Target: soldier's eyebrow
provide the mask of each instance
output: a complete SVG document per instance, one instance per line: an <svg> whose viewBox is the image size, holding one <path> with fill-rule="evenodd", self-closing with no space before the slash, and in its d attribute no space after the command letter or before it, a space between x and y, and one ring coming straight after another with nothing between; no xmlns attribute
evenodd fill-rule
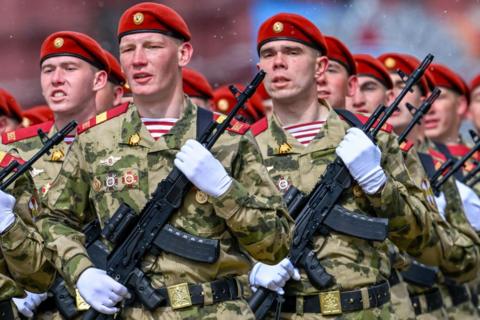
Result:
<svg viewBox="0 0 480 320"><path fill-rule="evenodd" d="M370 79L368 80L363 83L362 82L361 89L365 89L367 87L372 86L377 87L380 85L372 79Z"/></svg>

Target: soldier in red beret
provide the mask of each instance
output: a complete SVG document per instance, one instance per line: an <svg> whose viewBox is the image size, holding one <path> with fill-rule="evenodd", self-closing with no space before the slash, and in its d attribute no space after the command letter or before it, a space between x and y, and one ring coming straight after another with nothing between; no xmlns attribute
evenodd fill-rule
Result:
<svg viewBox="0 0 480 320"><path fill-rule="evenodd" d="M50 137L72 120L76 120L80 125L96 114L95 95L107 84L107 75L110 70L107 58L99 44L93 39L85 34L69 31L62 31L51 34L43 41L40 51L40 79L43 96L54 115L54 120L2 134L2 143L15 148L23 159L29 159L44 145L38 133L39 128ZM42 197L47 193L53 180L57 177L66 155L75 137L75 132L72 132L64 141L51 150L50 154L46 154L33 165L32 174L36 187ZM52 296L51 303L45 303L46 308L37 316L41 318L45 315L61 316ZM32 304L30 293L25 299L14 300L19 309ZM75 297L70 298L75 302Z"/></svg>
<svg viewBox="0 0 480 320"><path fill-rule="evenodd" d="M46 236L46 245L52 248L54 258L62 268L69 283L75 283L80 294L93 309L105 314L121 313L122 319L177 319L182 318L203 319L254 319L244 297L249 288L243 282L251 266L249 255L254 259L271 264L278 263L287 252L290 238L290 222L280 196L262 163L259 149L248 130L249 125L233 120L231 126L210 151L196 140L202 133L201 128L210 124L216 117L213 112L197 107L183 91L182 70L189 62L193 52L190 30L181 16L171 8L157 3L147 2L137 4L126 10L119 19L118 34L121 65L133 94L133 103L121 105L108 111L103 118L99 115L84 125L68 156L68 165L64 165L55 183L51 187L40 220L48 221L39 227ZM198 238L210 248L210 252L197 252L188 245L181 250L165 251L157 245L164 240L157 238L151 248L146 248L145 256L136 256L141 262L133 278L141 280L137 283L119 283L98 266L94 266L83 241L82 227L97 216L101 225L111 218L119 207L127 205L140 214L158 185L176 167L192 184L167 223L195 237L187 237L177 233L171 236L190 241ZM141 248L146 243L137 243L131 249ZM127 288L135 295L131 301ZM191 255L186 255L183 250L190 250Z"/></svg>
<svg viewBox="0 0 480 320"><path fill-rule="evenodd" d="M353 56L355 60L357 71L358 84L357 89L352 97L347 96L346 103L347 110L358 113L371 114L381 104L386 105L393 96L392 90L393 86L388 72L382 64L382 63L372 56L367 54L357 54Z"/></svg>
<svg viewBox="0 0 480 320"><path fill-rule="evenodd" d="M470 93L470 100L469 109L470 117L474 125L477 132L480 132L480 75L478 75L471 81L469 89Z"/></svg>
<svg viewBox="0 0 480 320"><path fill-rule="evenodd" d="M121 67L116 57L108 51L104 49L104 53L107 59L109 65L110 71L108 74L108 81L106 85L96 93L96 109L97 115L105 111L121 104L124 93L125 88L126 80L121 69Z"/></svg>
<svg viewBox="0 0 480 320"><path fill-rule="evenodd" d="M14 97L10 93L3 89L0 89L0 134L14 130L20 126L22 122L22 111L20 106Z"/></svg>
<svg viewBox="0 0 480 320"><path fill-rule="evenodd" d="M329 60L327 71L316 76L317 82L318 99L326 99L333 108L345 109L346 103L346 97L352 97L356 90L358 85L356 74L356 65L352 55L347 47L338 39L332 36L325 36L325 40L328 50L327 56Z"/></svg>
<svg viewBox="0 0 480 320"><path fill-rule="evenodd" d="M204 108L208 110L212 110L213 89L208 81L204 75L197 71L186 67L182 69L183 89L184 93L190 97L193 103L200 107Z"/></svg>
<svg viewBox="0 0 480 320"><path fill-rule="evenodd" d="M360 129L351 127L345 118L340 118L327 101L332 97L336 107L345 108L345 95L354 93L356 66L352 59L346 57L344 48L338 50L339 54L330 54L331 45L327 44L320 30L309 20L296 14L280 13L266 20L258 30L257 49L260 59L258 67L266 71L264 85L273 102L273 113L252 125L252 131L262 151L262 157L279 190L284 193L294 187L308 194L320 179L326 168L338 156L345 164L354 180L354 187L346 189L338 203L367 216L383 216L387 210L391 221L401 219L401 227L416 231L412 239L401 231L390 238L403 248L408 247L407 242L422 249L417 240L429 238L425 228L416 225L419 220L424 221L426 209L421 206L413 208L408 197L414 195L420 197L421 191L414 186L403 165L403 157L394 137L390 135L391 129L383 129L378 147L372 143ZM311 251L317 262L325 268L325 273L318 266L316 276L328 274L336 280L323 286L312 281L312 269L308 265L300 263L294 267L288 259L274 266L257 263L252 270L249 279L253 287L265 287L285 297L281 307L281 319L329 319L333 317L353 319L382 319L382 314L391 314L389 287L386 281L390 274L390 263L387 253L358 236L329 230L310 239ZM392 179L412 192L397 199L401 201L390 208L374 209L376 205L372 197L383 203L393 198L382 193L391 187ZM376 290L377 297L366 297ZM398 195L402 192L395 187L394 195ZM333 69L328 70L328 64L332 61ZM384 179L385 172L389 172L389 179ZM332 90L340 90L340 97ZM389 150L381 154L380 149ZM362 296L358 301L354 295ZM366 305L359 301L370 301Z"/></svg>

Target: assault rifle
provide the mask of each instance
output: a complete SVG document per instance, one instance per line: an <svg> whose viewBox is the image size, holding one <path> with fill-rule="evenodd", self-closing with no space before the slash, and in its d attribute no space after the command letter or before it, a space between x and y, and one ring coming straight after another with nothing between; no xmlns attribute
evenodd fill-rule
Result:
<svg viewBox="0 0 480 320"><path fill-rule="evenodd" d="M413 117L409 124L399 136L398 140L399 144L403 143L408 135L414 127L415 125L420 124L421 120L425 114L427 114L433 102L437 99L441 92L440 88L434 88L434 89L427 99L426 98L420 107L416 108L407 102L407 107L412 114Z"/></svg>
<svg viewBox="0 0 480 320"><path fill-rule="evenodd" d="M480 150L480 140L477 135L474 131L470 130L470 133L475 144L470 150L470 151L461 158L455 162L453 159L449 159L445 162L442 165L435 173L431 179L431 185L434 192L437 197L440 192L440 187L454 174L460 169L463 168L464 164L478 151Z"/></svg>
<svg viewBox="0 0 480 320"><path fill-rule="evenodd" d="M24 173L31 168L34 163L45 154L50 154L50 150L56 145L63 141L67 134L74 129L77 125L77 121L71 121L64 127L50 138L39 128L38 133L43 144L42 148L32 156L29 160L22 164L15 160L9 163L0 173L0 181L3 181L0 185L0 189L4 190ZM14 170L15 172L11 176L7 178ZM2 180L7 179L4 181Z"/></svg>
<svg viewBox="0 0 480 320"><path fill-rule="evenodd" d="M154 309L167 299L159 294L149 285L145 287L149 282L146 276L140 269L140 263L146 254L153 247L156 237L166 225L172 215L180 208L184 197L191 188L191 183L180 170L174 167L167 177L159 183L152 197L138 215L126 203L122 203L112 218L118 217L117 212L120 212L120 216L129 217L124 219L119 219L111 225L121 224L120 231L110 230L102 233L111 239L113 235L116 245L106 259L106 273L118 282L130 289L131 293L140 298L145 297L139 301L149 309ZM236 105L221 124L212 121L205 131L198 140L206 149L211 149L220 136L230 126L230 122L253 94L262 81L265 75L265 71L259 71L243 92L238 92ZM108 319L113 317L99 313L91 307L83 319Z"/></svg>
<svg viewBox="0 0 480 320"><path fill-rule="evenodd" d="M311 192L306 198L303 206L295 219L295 227L292 244L288 258L295 267L301 267L306 271L310 281L316 288L326 288L334 284L334 278L324 270L311 247L312 240L333 210L342 194L352 185L352 178L342 159L338 157L328 165L324 173ZM382 105L378 107L362 128L363 132L374 141L378 132L397 108L403 98L419 80L433 59L433 55L429 54L405 81L405 86L400 93L388 108ZM277 294L265 288L259 288L253 295L249 301L249 306L255 313L256 319L263 319L277 299Z"/></svg>

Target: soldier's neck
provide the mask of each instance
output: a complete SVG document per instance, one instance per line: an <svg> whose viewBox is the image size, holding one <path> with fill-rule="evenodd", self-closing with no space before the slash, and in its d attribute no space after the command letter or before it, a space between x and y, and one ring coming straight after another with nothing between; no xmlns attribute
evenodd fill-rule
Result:
<svg viewBox="0 0 480 320"><path fill-rule="evenodd" d="M80 112L72 113L54 113L55 123L55 127L59 130L61 129L74 119L79 126L95 116L96 112L94 103L89 107L84 107L86 106L74 108ZM69 134L74 134L75 131L73 131Z"/></svg>
<svg viewBox="0 0 480 320"><path fill-rule="evenodd" d="M329 112L328 108L324 105L322 105L315 97L309 101L295 101L295 103L283 104L274 101L273 110L283 125L286 126L301 123L306 123L316 121L323 121L327 119Z"/></svg>
<svg viewBox="0 0 480 320"><path fill-rule="evenodd" d="M164 92L153 95L133 95L133 101L141 117L156 118L179 118L183 110L184 100L183 89L181 87L174 90L168 90L171 92Z"/></svg>

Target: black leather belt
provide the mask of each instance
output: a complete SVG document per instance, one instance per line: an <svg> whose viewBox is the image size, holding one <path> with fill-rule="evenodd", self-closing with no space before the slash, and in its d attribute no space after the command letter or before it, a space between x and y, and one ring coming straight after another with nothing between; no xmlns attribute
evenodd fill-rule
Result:
<svg viewBox="0 0 480 320"><path fill-rule="evenodd" d="M14 320L14 313L13 313L11 300L8 300L4 301L0 301L0 319L10 320Z"/></svg>
<svg viewBox="0 0 480 320"><path fill-rule="evenodd" d="M350 291L338 291L322 292L317 295L303 296L303 313L321 313L325 315L330 315L350 312L359 311L364 309L361 290L354 290ZM385 281L378 284L367 288L369 300L369 308L373 308L381 306L390 301L390 297L389 284ZM285 313L296 313L296 296L286 296L282 306L281 311Z"/></svg>
<svg viewBox="0 0 480 320"><path fill-rule="evenodd" d="M389 285L392 287L400 283L400 280L398 271L396 269L392 269L391 272L391 274L388 280Z"/></svg>
<svg viewBox="0 0 480 320"><path fill-rule="evenodd" d="M161 288L156 290L159 294L166 298L162 304L158 307L164 307L169 306L175 309L185 308L194 305L205 305L205 296L204 287L200 284L189 284L185 283L177 285ZM212 290L213 304L225 301L234 300L239 298L239 292L237 282L234 278L228 278L226 279L216 280L208 284Z"/></svg>
<svg viewBox="0 0 480 320"><path fill-rule="evenodd" d="M458 305L466 302L470 300L470 298L469 291L466 285L445 284L447 285L445 285L448 291L452 301L453 306L457 306Z"/></svg>
<svg viewBox="0 0 480 320"><path fill-rule="evenodd" d="M417 315L434 311L443 308L443 300L440 291L436 288L429 292L416 295L411 295L410 298L416 314ZM420 297L425 295L425 299L427 304L427 310L422 310L420 302Z"/></svg>

